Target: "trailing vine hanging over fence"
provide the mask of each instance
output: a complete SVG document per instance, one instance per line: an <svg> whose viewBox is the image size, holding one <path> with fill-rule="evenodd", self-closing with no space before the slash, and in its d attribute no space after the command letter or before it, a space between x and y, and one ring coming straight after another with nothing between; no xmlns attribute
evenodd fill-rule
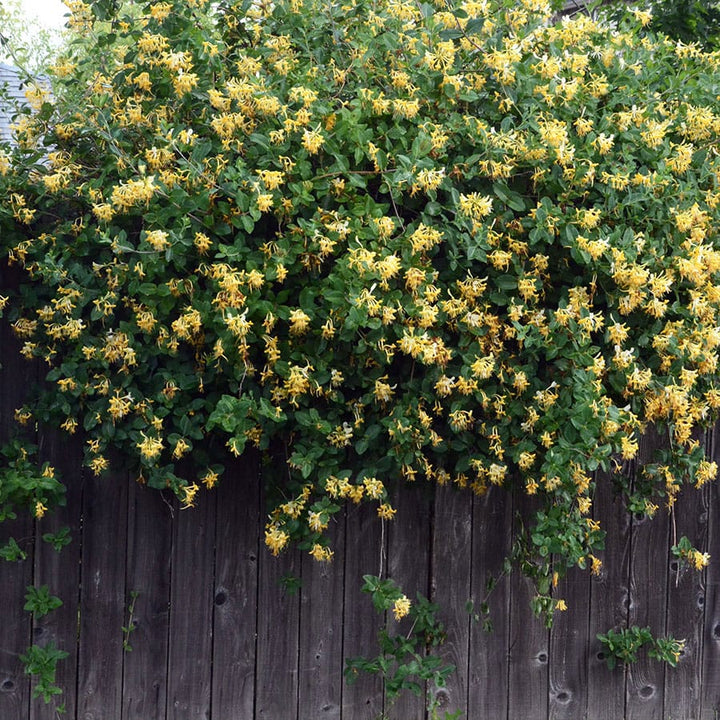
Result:
<svg viewBox="0 0 720 720"><path fill-rule="evenodd" d="M256 447L278 462L265 541L274 554L296 540L319 561L333 558L324 531L343 502L373 502L381 518L393 518L387 488L402 479L456 485L478 494L515 487L541 501L528 526L523 567L537 582L536 610L551 614L566 603L552 594L558 578L572 565L599 571L603 532L591 514L596 472L636 458L639 436L652 424L668 435L668 448L625 489L630 509L650 515L673 502L684 485L701 486L717 474L692 434L717 416L720 287L718 237L719 56L642 32L649 16L638 10L615 28L581 14L554 25L544 0L421 3L390 0L327 3L310 0L132 3L133 18L108 1L73 3L70 24L80 39L54 68L55 97L29 84L27 109L16 118L16 145L0 150L0 254L24 270L18 293L1 301L28 358L42 360L47 381L16 415L20 423L52 422L70 434L84 432L88 468L101 475L115 447L134 465L139 481L175 491L186 507L222 479L221 455ZM50 468L32 485L22 472L23 450L2 471L4 513L24 503L40 516L61 492ZM709 558L688 543L677 552L700 570Z"/></svg>

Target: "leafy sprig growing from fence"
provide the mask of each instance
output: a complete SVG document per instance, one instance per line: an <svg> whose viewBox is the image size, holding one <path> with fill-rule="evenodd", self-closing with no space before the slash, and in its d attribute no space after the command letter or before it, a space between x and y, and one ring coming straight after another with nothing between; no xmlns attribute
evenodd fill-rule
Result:
<svg viewBox="0 0 720 720"><path fill-rule="evenodd" d="M51 703L54 697L62 694L62 690L56 683L56 674L58 662L69 656L67 652L57 648L54 643L50 643L43 647L33 644L21 658L25 668L25 672L35 678L33 697L42 697L45 703ZM63 712L62 706L58 706L58 712Z"/></svg>
<svg viewBox="0 0 720 720"><path fill-rule="evenodd" d="M62 606L62 600L58 597L51 594L47 585L43 585L39 587L28 586L26 595L25 596L26 602L24 606L25 610L31 613L36 617L42 617L54 610Z"/></svg>
<svg viewBox="0 0 720 720"><path fill-rule="evenodd" d="M677 640L670 635L656 638L648 627L633 626L628 628L623 628L618 631L610 630L606 633L597 636L603 646L603 652L608 668L612 670L618 663L629 664L638 661L638 653L642 647L646 649L649 657L665 662L672 667L676 667L684 646L684 640Z"/></svg>
<svg viewBox="0 0 720 720"><path fill-rule="evenodd" d="M128 608L128 619L126 625L122 626L123 638L123 648L125 652L131 652L133 648L130 642L130 636L136 629L137 625L134 617L136 601L140 593L136 590L132 590L130 593L130 600Z"/></svg>
<svg viewBox="0 0 720 720"><path fill-rule="evenodd" d="M392 579L381 579L377 576L365 575L362 590L371 595L375 609L383 615L391 612L395 622L393 631L388 624L381 628L378 634L380 653L376 658L354 658L346 659L345 677L350 684L356 680L360 672L381 675L384 679L386 692L389 699L395 699L404 689L420 696L424 691L424 682L429 681L437 687L444 687L448 676L455 670L454 666L447 664L432 651L445 641L444 627L435 617L438 608L419 593L414 601L410 600Z"/></svg>

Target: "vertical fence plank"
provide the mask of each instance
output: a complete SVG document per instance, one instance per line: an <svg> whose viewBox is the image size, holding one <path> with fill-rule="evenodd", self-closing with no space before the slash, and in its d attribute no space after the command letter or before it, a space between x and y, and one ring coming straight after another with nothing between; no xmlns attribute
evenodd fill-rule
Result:
<svg viewBox="0 0 720 720"><path fill-rule="evenodd" d="M403 483L395 494L393 500L393 506L397 509L397 514L389 525L388 544L388 577L393 579L412 601L418 592L425 596L429 595L429 573L431 540L430 519L432 496L432 488L426 485L408 485ZM425 693L417 696L408 691L403 691L394 702L385 701L386 713L391 720L424 720L426 704ZM391 630L408 632L409 628L409 619L404 617L397 626L393 619L388 620Z"/></svg>
<svg viewBox="0 0 720 720"><path fill-rule="evenodd" d="M382 620L374 609L369 595L362 593L363 575L380 575L381 555L387 549L381 521L377 516L375 507L365 502L359 505L349 504L346 510L343 633L344 658L375 657L378 652L377 634ZM342 720L375 720L383 711L383 684L380 676L360 673L352 684L345 683L342 692Z"/></svg>
<svg viewBox="0 0 720 720"><path fill-rule="evenodd" d="M113 472L102 478L86 476L83 485L83 520L81 574L78 686L78 716L84 720L102 720L121 717L123 654L122 646L125 603L125 572L127 529L127 473Z"/></svg>
<svg viewBox="0 0 720 720"><path fill-rule="evenodd" d="M710 509L708 523L708 539L707 550L711 556L711 562L706 571L706 584L702 654L702 709L701 720L718 720L720 716L720 517L718 513L720 509L720 479L716 479L708 489ZM708 457L720 465L720 429L717 424L707 435Z"/></svg>
<svg viewBox="0 0 720 720"><path fill-rule="evenodd" d="M301 562L300 552L293 546L275 558L264 544L259 553L258 571L257 664L255 695L255 720L298 720L298 672L300 610ZM268 481L264 478L261 499L264 514L268 509ZM284 462L282 458L270 457L269 462Z"/></svg>
<svg viewBox="0 0 720 720"><path fill-rule="evenodd" d="M665 666L664 687L664 717L669 719L696 718L700 717L702 670L702 648L705 594L705 580L703 572L699 572L671 556L668 583L668 601L666 631L677 638L686 640L677 668ZM698 490L688 487L678 501L675 513L675 522L671 529L671 541L676 542L681 536L687 536L693 546L704 551L707 545L708 515L708 487Z"/></svg>
<svg viewBox="0 0 720 720"><path fill-rule="evenodd" d="M268 720L297 720L299 622L299 590L286 581L299 579L301 565L299 551L292 549L275 558L263 547L259 556L258 618L256 701L256 718Z"/></svg>
<svg viewBox="0 0 720 720"><path fill-rule="evenodd" d="M436 489L433 543L432 577L433 600L439 607L438 616L443 619L447 636L438 653L445 664L453 665L456 669L448 679L446 688L430 690L440 713L454 713L460 711L463 717L467 717L470 616L468 612L468 602L471 596L472 548L472 496L468 490L462 491L450 486L443 486Z"/></svg>
<svg viewBox="0 0 720 720"><path fill-rule="evenodd" d="M568 607L566 611L556 613L550 635L549 688L549 717L553 720L582 720L587 717L588 695L587 669L589 648L588 633L588 618L590 599L590 582L587 571L574 567L556 588L556 596L565 600Z"/></svg>
<svg viewBox="0 0 720 720"><path fill-rule="evenodd" d="M663 635L665 631L667 600L669 518L665 508L661 507L654 518L635 516L632 526L632 552L630 574L630 599L629 626L650 627L654 635ZM628 720L663 720L663 691L664 667L656 660L649 659L643 654L636 663L631 664L627 673L626 713ZM656 435L647 435L642 438L639 456L640 466L651 459L660 439Z"/></svg>
<svg viewBox="0 0 720 720"><path fill-rule="evenodd" d="M548 716L549 660L549 632L546 628L543 619L533 617L529 608L536 591L532 582L515 571L511 576L510 630L509 719L531 717L537 720L544 720ZM535 503L521 490L517 490L514 495L513 509L528 527L534 520Z"/></svg>
<svg viewBox="0 0 720 720"><path fill-rule="evenodd" d="M0 717L25 719L28 713L30 686L29 679L24 674L20 655L26 651L31 640L29 615L23 610L25 588L32 583L33 523L28 512L22 512L16 520L8 520L0 524L0 545L7 543L10 538L14 538L30 558L22 562L10 562L0 559L0 605L5 611L0 626ZM19 354L19 344L13 336L7 321L3 318L0 322L0 446L9 440L14 429L14 411L22 402L24 383L20 381L30 370ZM5 295L10 288L15 286L15 271L11 272L3 263L0 267L0 294ZM4 457L0 455L0 463L4 462Z"/></svg>
<svg viewBox="0 0 720 720"><path fill-rule="evenodd" d="M342 636L344 573L342 559L344 555L344 519L341 514L342 529L336 522L328 530L331 546L340 562L320 563L307 554L302 557L302 571L303 583L301 591L299 663L299 687L298 714L299 720L339 720L341 716L343 651Z"/></svg>
<svg viewBox="0 0 720 720"><path fill-rule="evenodd" d="M0 717L24 720L28 715L30 688L29 680L24 671L20 656L25 653L31 641L30 626L30 617L23 609L25 588L32 583L32 567L31 560L10 563L0 558L0 607L5 609L0 625ZM28 539L32 536L33 525L29 516L25 513L17 519L3 522L0 528L0 545L4 545L12 536L32 558L32 546Z"/></svg>
<svg viewBox="0 0 720 720"><path fill-rule="evenodd" d="M171 576L171 596L169 628L168 685L168 720L209 720L211 695L212 624L216 506L216 495L212 492L200 492L196 507L179 511L174 519Z"/></svg>
<svg viewBox="0 0 720 720"><path fill-rule="evenodd" d="M603 563L598 576L592 576L589 619L588 692L588 718L592 720L614 720L625 716L625 680L623 666L608 669L602 645L596 636L612 629L626 628L629 610L629 576L631 556L631 530L630 515L625 509L621 496L614 490L611 477L598 473L594 502L594 516L606 533L605 551L597 554Z"/></svg>
<svg viewBox="0 0 720 720"><path fill-rule="evenodd" d="M123 698L123 720L160 720L166 717L169 604L170 600L170 568L172 548L172 511L159 491L130 482L128 496L128 541L124 627L128 628L125 635L126 645L124 659Z"/></svg>
<svg viewBox="0 0 720 720"><path fill-rule="evenodd" d="M46 517L36 523L35 560L34 583L36 587L47 585L51 594L58 596L62 601L63 605L46 616L35 621L33 629L33 642L43 645L53 642L57 648L68 653L68 657L58 663L55 683L64 691L56 702L65 706L67 717L74 718L76 709L77 643L77 626L80 577L82 484L82 447L80 438L70 438L56 431L42 430L39 445L42 459L49 461L66 487L66 506L54 508ZM46 703L37 697L31 704L30 720L56 720L56 703ZM43 534L55 534L64 527L69 528L71 542L58 552L49 544L41 540Z"/></svg>
<svg viewBox="0 0 720 720"><path fill-rule="evenodd" d="M235 463L227 468L225 476L217 488L217 514L213 643L212 710L215 718L253 718L256 671L257 603L259 538L262 534L260 498L260 478L258 462L255 456L243 464Z"/></svg>
<svg viewBox="0 0 720 720"><path fill-rule="evenodd" d="M503 489L492 487L484 497L473 497L471 596L474 604L470 635L468 717L480 720L505 720L508 716L509 675L510 577L502 573L505 559L510 553L512 542L512 495ZM486 601L489 612L487 618L482 617L481 606ZM483 627L486 620L491 623L491 627ZM494 583L492 589L488 589L488 582Z"/></svg>

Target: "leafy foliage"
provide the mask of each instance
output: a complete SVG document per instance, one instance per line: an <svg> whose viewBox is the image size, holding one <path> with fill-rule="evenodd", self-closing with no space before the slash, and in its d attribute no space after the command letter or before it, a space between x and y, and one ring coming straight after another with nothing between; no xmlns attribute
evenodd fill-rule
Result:
<svg viewBox="0 0 720 720"><path fill-rule="evenodd" d="M393 580L366 575L364 579L363 591L371 594L375 609L381 613L392 610L395 620L410 623L410 631L393 633L386 626L380 629L378 636L381 653L375 658L354 658L346 660L345 676L349 683L355 682L360 672L383 675L387 696L392 700L404 690L408 690L419 696L423 691L423 682L430 681L437 687L444 687L446 679L454 670L453 666L444 664L441 658L431 653L432 649L441 644L445 639L444 627L435 618L437 607L419 593L412 603Z"/></svg>
<svg viewBox="0 0 720 720"><path fill-rule="evenodd" d="M644 20L649 28L687 45L697 45L708 51L716 50L720 45L720 7L715 0L652 0L642 4L642 9L637 12ZM624 3L614 3L598 9L608 14L609 18L620 19L628 6Z"/></svg>
<svg viewBox="0 0 720 720"><path fill-rule="evenodd" d="M47 585L43 585L39 587L29 586L27 588L26 601L24 609L32 613L37 617L43 617L53 610L61 606L62 602L58 597L51 595Z"/></svg>
<svg viewBox="0 0 720 720"><path fill-rule="evenodd" d="M26 673L35 676L35 683L33 689L33 697L42 697L46 703L50 703L54 697L62 693L61 689L56 683L56 677L57 663L68 656L68 652L60 650L51 642L45 647L33 645L28 649L27 653L21 656L21 660L24 664ZM62 712L62 705L57 708L58 713Z"/></svg>
<svg viewBox="0 0 720 720"><path fill-rule="evenodd" d="M599 634L598 638L604 647L604 652L607 665L612 670L618 663L629 664L636 662L638 658L638 652L642 647L647 646L648 657L666 662L672 667L676 666L684 646L684 641L675 639L671 635L663 637L655 638L649 627L641 628L636 625L619 631L610 630L605 634Z"/></svg>
<svg viewBox="0 0 720 720"><path fill-rule="evenodd" d="M0 557L9 562L18 562L27 559L27 554L18 544L14 537L10 537L6 543L0 547Z"/></svg>
<svg viewBox="0 0 720 720"><path fill-rule="evenodd" d="M16 510L29 507L37 518L42 517L49 508L65 502L65 487L60 481L54 469L48 462L39 467L35 457L36 448L29 443L21 440L16 440L0 449L0 504L0 522L6 519L16 517Z"/></svg>
<svg viewBox="0 0 720 720"><path fill-rule="evenodd" d="M618 28L580 15L553 25L543 0L418 4L401 0L332 4L303 0L270 3L193 1L73 4L72 28L94 44L55 65L57 101L39 87L29 89L30 110L18 120L15 146L0 152L0 252L26 272L8 312L25 357L47 363L46 384L18 417L86 433L86 464L98 475L108 468L111 448L121 448L142 483L173 490L187 507L222 475L222 450L238 456L255 447L265 456L275 504L264 541L277 554L293 539L320 561L333 557L324 531L344 502L372 502L383 519L394 516L388 492L400 478L453 485L481 494L515 488L539 498L539 511L528 520L521 566L539 586L534 608L550 614L566 604L552 594L558 578L573 564L599 573L603 531L591 514L596 472L636 459L640 435L651 425L668 436L668 449L623 488L633 511L651 515L688 485L702 486L717 474L692 433L716 418L720 402L717 371L720 252L717 248L718 180L718 57L644 32L647 16L635 11Z"/></svg>

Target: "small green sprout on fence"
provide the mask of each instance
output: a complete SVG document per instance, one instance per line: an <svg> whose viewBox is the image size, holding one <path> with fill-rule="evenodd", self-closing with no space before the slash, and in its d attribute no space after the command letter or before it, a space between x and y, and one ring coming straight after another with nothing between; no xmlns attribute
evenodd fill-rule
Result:
<svg viewBox="0 0 720 720"><path fill-rule="evenodd" d="M56 552L60 552L62 548L71 543L72 539L70 535L70 527L64 526L55 533L46 533L42 535L42 540L51 545Z"/></svg>
<svg viewBox="0 0 720 720"><path fill-rule="evenodd" d="M43 585L38 588L31 586L26 587L27 592L25 596L26 602L24 606L25 610L34 614L35 617L42 617L48 614L52 611L62 606L62 600L58 597L50 594L49 589L47 585Z"/></svg>
<svg viewBox="0 0 720 720"><path fill-rule="evenodd" d="M402 690L409 690L418 696L422 694L424 681L430 681L437 687L443 687L448 676L455 670L454 666L444 664L442 659L432 654L431 650L444 642L446 636L443 625L434 616L438 608L419 593L412 602L392 579L382 580L376 576L365 575L362 590L371 594L375 609L380 613L392 611L396 623L410 622L409 631L391 634L387 626L381 628L378 635L381 652L375 659L353 658L346 660L345 677L350 684L359 676L360 671L384 676L387 697L393 701Z"/></svg>
<svg viewBox="0 0 720 720"><path fill-rule="evenodd" d="M126 625L122 626L123 636L123 650L126 652L131 652L133 648L130 642L130 636L132 632L134 632L137 626L134 617L136 602L139 595L139 591L133 589L130 593L130 601L128 609L128 621Z"/></svg>
<svg viewBox="0 0 720 720"><path fill-rule="evenodd" d="M42 697L45 703L50 703L53 696L62 694L62 689L55 683L57 665L59 661L67 657L67 652L56 648L55 644L51 642L47 646L43 647L33 644L24 655L20 658L24 665L26 674L34 676L36 680L33 692L33 697ZM63 705L57 708L58 712L63 712Z"/></svg>
<svg viewBox="0 0 720 720"><path fill-rule="evenodd" d="M7 543L1 546L0 547L0 558L1 558L9 562L19 562L27 558L27 554L18 544L14 537L10 537Z"/></svg>
<svg viewBox="0 0 720 720"><path fill-rule="evenodd" d="M605 634L598 634L598 638L603 645L603 650L608 667L611 671L619 662L627 665L636 662L638 658L638 652L642 647L647 646L647 653L650 658L656 659L667 663L674 668L677 664L684 646L684 640L677 640L670 635L657 638L653 636L649 627L641 628L636 625L619 631L610 630Z"/></svg>

